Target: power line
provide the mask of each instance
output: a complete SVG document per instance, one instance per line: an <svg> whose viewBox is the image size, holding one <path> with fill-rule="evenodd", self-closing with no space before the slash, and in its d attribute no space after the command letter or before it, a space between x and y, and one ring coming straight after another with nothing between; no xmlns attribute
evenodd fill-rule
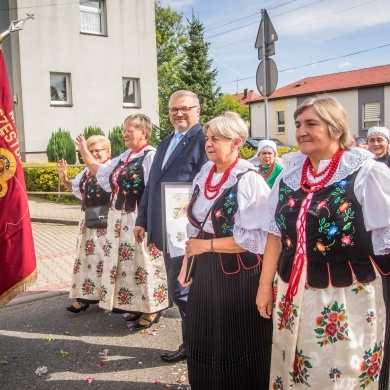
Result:
<svg viewBox="0 0 390 390"><path fill-rule="evenodd" d="M81 2L78 0L74 1L73 1L55 4L38 5L20 6L9 8L0 8L0 11L16 10L27 9L36 8L51 7L63 5L75 4L79 4Z"/></svg>
<svg viewBox="0 0 390 390"><path fill-rule="evenodd" d="M302 65L286 69L280 70L279 69L279 73L288 71L298 69L309 66L330 61L347 57L368 52L382 48L389 46L390 46L390 42L389 44L382 45L374 48L368 49L353 53L348 54L341 56L331 58L317 61ZM248 77L240 79L235 79L237 80L222 83L219 85L229 84L234 82L235 83L239 81L242 81L251 79L255 77L256 76L250 76L252 77Z"/></svg>

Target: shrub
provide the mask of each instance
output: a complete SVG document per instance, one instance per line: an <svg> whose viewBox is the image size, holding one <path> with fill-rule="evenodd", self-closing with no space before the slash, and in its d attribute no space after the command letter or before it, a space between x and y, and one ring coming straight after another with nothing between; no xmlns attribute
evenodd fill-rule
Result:
<svg viewBox="0 0 390 390"><path fill-rule="evenodd" d="M86 140L93 135L100 135L105 136L105 134L101 129L100 127L94 126L87 126L89 127L85 127L84 130L83 134ZM84 162L81 156L79 151L77 149L77 155L79 160L81 164L84 164Z"/></svg>
<svg viewBox="0 0 390 390"><path fill-rule="evenodd" d="M245 159L248 159L254 156L256 152L257 151L249 147L243 146L239 151L239 156L240 156Z"/></svg>
<svg viewBox="0 0 390 390"><path fill-rule="evenodd" d="M122 134L122 126L116 126L109 132L108 137L111 143L111 157L113 158L118 156L126 150L126 148L124 140Z"/></svg>
<svg viewBox="0 0 390 390"><path fill-rule="evenodd" d="M74 143L69 131L60 129L59 127L59 131L53 132L49 140L46 151L47 157L49 162L57 162L62 159L64 159L70 164L76 164L76 151Z"/></svg>

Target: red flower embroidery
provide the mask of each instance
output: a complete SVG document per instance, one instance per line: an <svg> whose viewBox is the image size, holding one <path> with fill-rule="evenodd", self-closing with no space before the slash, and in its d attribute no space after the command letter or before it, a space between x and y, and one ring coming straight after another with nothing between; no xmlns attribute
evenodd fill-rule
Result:
<svg viewBox="0 0 390 390"><path fill-rule="evenodd" d="M328 202L324 200L320 202L316 207L317 211L318 210L324 207L327 203Z"/></svg>
<svg viewBox="0 0 390 390"><path fill-rule="evenodd" d="M350 245L351 243L351 238L348 236L344 236L341 238L341 242L346 245Z"/></svg>
<svg viewBox="0 0 390 390"><path fill-rule="evenodd" d="M293 198L289 198L288 200L288 204L291 208L295 206L296 203L294 199Z"/></svg>
<svg viewBox="0 0 390 390"><path fill-rule="evenodd" d="M375 362L376 363L374 363L368 368L367 373L368 376L373 376L378 372L380 368L379 364Z"/></svg>
<svg viewBox="0 0 390 390"><path fill-rule="evenodd" d="M332 337L336 335L337 333L337 325L336 325L332 323L328 323L325 327L324 331L327 336L331 336Z"/></svg>
<svg viewBox="0 0 390 390"><path fill-rule="evenodd" d="M332 323L336 323L338 319L338 313L334 312L332 312L329 316L329 321Z"/></svg>
<svg viewBox="0 0 390 390"><path fill-rule="evenodd" d="M219 210L216 212L215 213L216 218L218 218L222 215L222 211L220 210Z"/></svg>

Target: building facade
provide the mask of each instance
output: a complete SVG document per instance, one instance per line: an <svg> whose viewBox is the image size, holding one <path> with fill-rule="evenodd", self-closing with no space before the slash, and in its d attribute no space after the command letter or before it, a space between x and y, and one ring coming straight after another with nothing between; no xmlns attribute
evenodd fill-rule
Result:
<svg viewBox="0 0 390 390"><path fill-rule="evenodd" d="M21 153L24 161L47 161L45 152L51 133L60 129L69 130L73 138L88 126L99 126L107 135L115 126L119 126L128 115L141 112L149 116L154 124L158 125L158 98L154 0L81 0L77 1L47 0L43 2L27 0L1 0L0 15L0 31L7 29L11 21L25 18L27 14L34 14L34 20L27 21L23 30L14 33L2 43L14 102L14 114L18 130Z"/></svg>
<svg viewBox="0 0 390 390"><path fill-rule="evenodd" d="M375 67L303 79L278 89L268 98L268 136L278 138L284 143L292 145L296 144L295 137L295 127L293 114L297 107L308 97L324 93L330 94L342 104L348 115L353 135L359 135L366 137L368 128L376 125L390 127L390 65ZM250 108L251 130L252 136L265 136L265 121L264 98L254 98L248 102Z"/></svg>

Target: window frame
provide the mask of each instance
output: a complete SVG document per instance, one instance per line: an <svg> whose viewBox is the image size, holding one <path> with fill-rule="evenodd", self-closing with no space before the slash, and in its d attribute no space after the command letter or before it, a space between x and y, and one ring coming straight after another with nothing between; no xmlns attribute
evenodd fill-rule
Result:
<svg viewBox="0 0 390 390"><path fill-rule="evenodd" d="M59 107L64 106L71 106L73 105L72 96L71 79L71 75L70 73L62 72L50 72L50 105ZM67 100L53 100L52 97L52 92L51 88L54 87L52 83L52 76L60 76L65 77L66 99ZM58 90L57 87L56 90Z"/></svg>
<svg viewBox="0 0 390 390"><path fill-rule="evenodd" d="M107 36L107 22L106 1L104 0L80 0L79 6L80 12L80 32L83 34L88 34L102 36ZM87 30L83 29L83 21L82 12L92 14L100 14L100 31ZM97 9L81 4L86 2L84 1L89 1L101 4Z"/></svg>
<svg viewBox="0 0 390 390"><path fill-rule="evenodd" d="M122 101L123 107L128 108L141 108L141 95L140 80L139 78L131 77L122 77ZM125 100L125 83L127 83L128 82L134 82L134 102L126 101Z"/></svg>
<svg viewBox="0 0 390 390"><path fill-rule="evenodd" d="M366 102L368 103L363 103L363 111L362 109L363 116L362 121L363 125L363 129L367 129L374 126L380 126L381 122L381 103L379 102L369 102L371 103Z"/></svg>
<svg viewBox="0 0 390 390"><path fill-rule="evenodd" d="M277 130L277 132L278 134L283 133L285 133L286 129L285 120L285 111L276 111ZM280 120L280 114L283 114L283 120Z"/></svg>

